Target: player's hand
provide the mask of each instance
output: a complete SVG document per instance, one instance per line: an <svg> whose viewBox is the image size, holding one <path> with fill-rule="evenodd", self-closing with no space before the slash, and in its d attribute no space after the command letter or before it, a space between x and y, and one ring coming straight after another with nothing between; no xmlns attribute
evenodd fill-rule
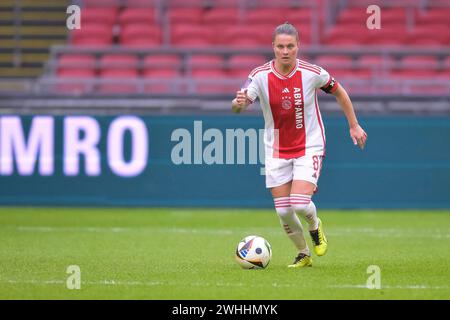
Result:
<svg viewBox="0 0 450 320"><path fill-rule="evenodd" d="M359 124L356 125L350 128L350 135L354 144L354 145L358 145L361 149L364 149L367 139L367 133L363 130Z"/></svg>
<svg viewBox="0 0 450 320"><path fill-rule="evenodd" d="M236 96L236 101L239 107L246 107L248 104L249 99L247 95L247 89L243 90L237 91Z"/></svg>

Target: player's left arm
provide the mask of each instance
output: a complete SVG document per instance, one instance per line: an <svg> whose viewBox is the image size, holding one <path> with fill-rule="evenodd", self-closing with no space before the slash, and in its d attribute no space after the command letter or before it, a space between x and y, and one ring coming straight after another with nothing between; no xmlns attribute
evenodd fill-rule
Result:
<svg viewBox="0 0 450 320"><path fill-rule="evenodd" d="M329 92L335 96L337 101L344 113L347 119L349 126L350 136L353 141L354 145L358 145L362 149L364 149L367 139L367 134L359 124L351 101L346 91L341 84L338 84L336 89L332 92Z"/></svg>

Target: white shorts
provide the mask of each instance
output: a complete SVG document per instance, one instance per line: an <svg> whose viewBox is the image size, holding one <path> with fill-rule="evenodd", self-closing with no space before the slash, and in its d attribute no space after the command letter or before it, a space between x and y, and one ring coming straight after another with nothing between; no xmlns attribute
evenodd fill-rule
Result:
<svg viewBox="0 0 450 320"><path fill-rule="evenodd" d="M266 188L271 188L279 186L294 180L301 180L311 182L317 187L318 180L321 172L323 156L321 155L306 155L301 157L292 159L285 159L266 157L265 168L266 184Z"/></svg>

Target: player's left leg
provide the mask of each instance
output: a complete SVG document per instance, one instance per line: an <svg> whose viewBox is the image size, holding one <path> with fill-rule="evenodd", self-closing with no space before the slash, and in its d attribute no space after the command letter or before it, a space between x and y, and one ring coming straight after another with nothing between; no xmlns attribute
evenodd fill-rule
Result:
<svg viewBox="0 0 450 320"><path fill-rule="evenodd" d="M309 231L314 244L314 251L319 257L325 254L327 250L327 240L323 228L322 222L318 217L316 207L311 198L316 186L310 182L299 180L294 180L292 184L290 199L291 205L295 212L305 218L309 225Z"/></svg>
<svg viewBox="0 0 450 320"><path fill-rule="evenodd" d="M318 178L320 174L321 164L322 157L318 156L305 156L294 160L294 178L292 184L290 198L291 205L295 212L305 218L309 225L309 229L311 237L314 243L314 252L320 257L326 253L328 245L321 220L317 217L317 210L315 204L311 199L317 187Z"/></svg>

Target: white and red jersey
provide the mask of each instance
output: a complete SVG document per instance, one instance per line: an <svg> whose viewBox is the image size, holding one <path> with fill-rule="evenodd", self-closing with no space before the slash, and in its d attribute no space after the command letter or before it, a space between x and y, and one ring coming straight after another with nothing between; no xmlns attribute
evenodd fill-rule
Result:
<svg viewBox="0 0 450 320"><path fill-rule="evenodd" d="M334 92L338 86L337 82L331 77L327 71L316 65L297 59L296 65L286 77L276 70L274 60L254 69L250 74L245 87L248 96L252 102L259 97L265 121L265 136L266 156L287 159L297 158L306 155L325 155L325 131L317 99L317 89L321 88L328 93Z"/></svg>

